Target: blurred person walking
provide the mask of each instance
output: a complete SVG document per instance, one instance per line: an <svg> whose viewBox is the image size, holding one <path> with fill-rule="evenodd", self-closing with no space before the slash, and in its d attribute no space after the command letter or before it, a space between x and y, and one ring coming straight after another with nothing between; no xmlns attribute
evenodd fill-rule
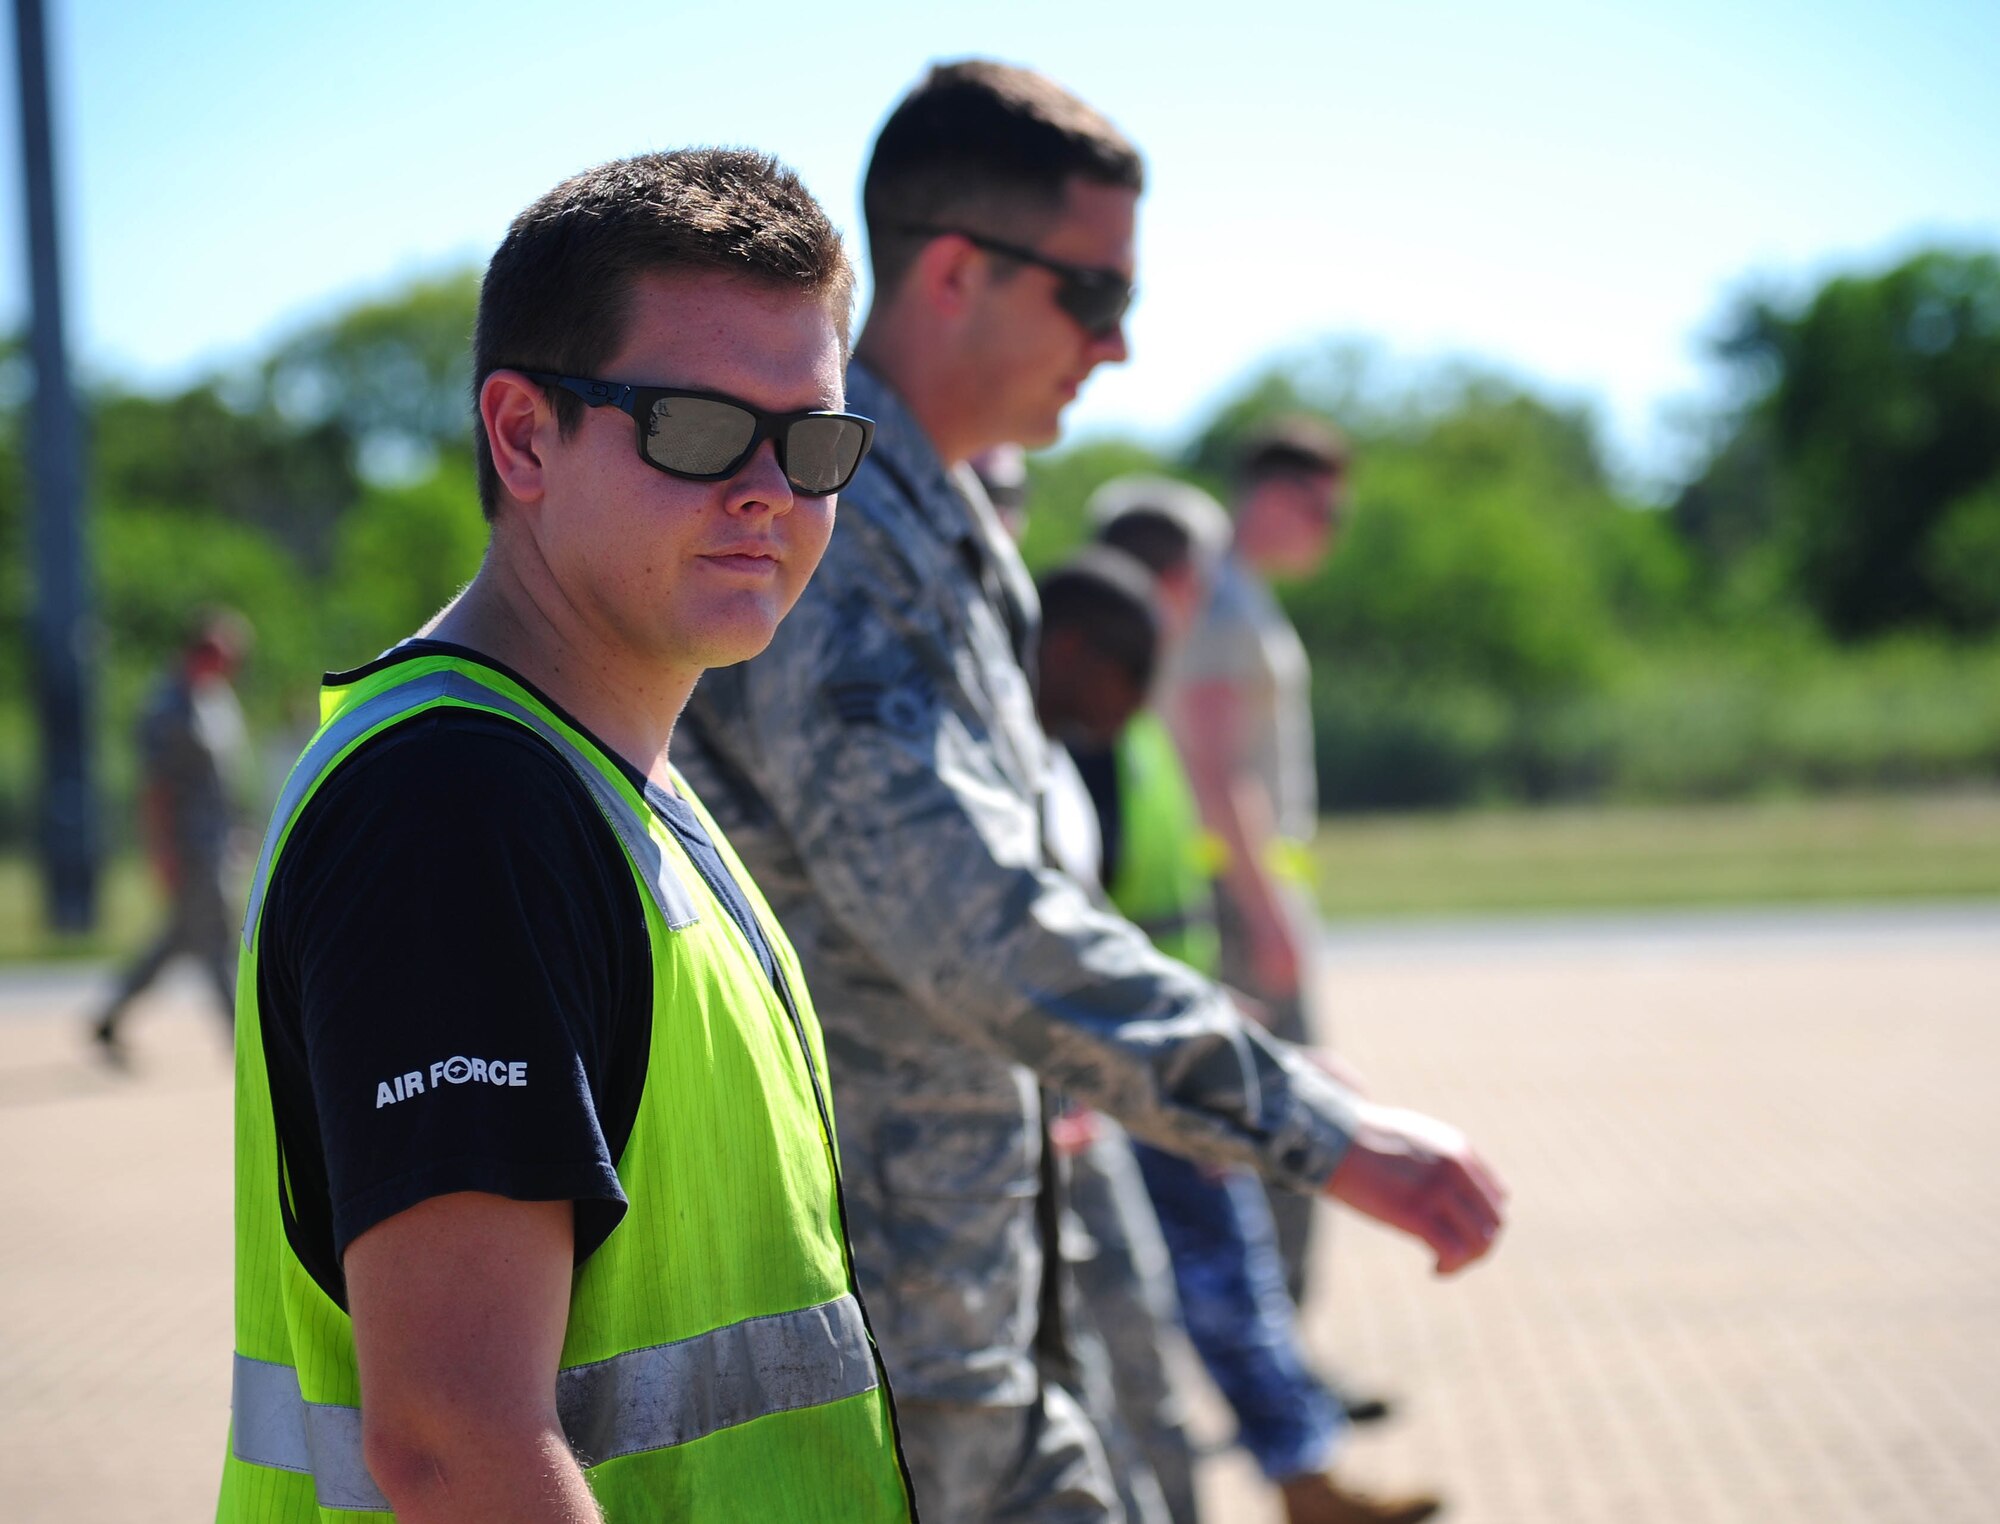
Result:
<svg viewBox="0 0 2000 1524"><path fill-rule="evenodd" d="M1046 861L1041 823L1049 760L1028 677L1038 616L1032 585L964 462L997 442L1050 443L1064 409L1096 366L1125 358L1122 322L1132 291L1140 158L1100 114L1036 73L977 60L938 67L893 111L874 147L863 193L877 293L847 378L850 398L877 419L876 450L854 482L824 564L768 652L704 678L677 734L677 759L737 842L801 949L821 1005L839 1100L856 1268L880 1324L919 1504L933 1520L1116 1520L1122 1513L1099 1439L1077 1404L1055 1252L1057 1203L1040 1084L1100 1107L1146 1138L1222 1163L1255 1164L1299 1191L1328 1193L1425 1240L1447 1273L1484 1255L1499 1228L1499 1187L1452 1129L1357 1099L1297 1050L1242 1022L1225 993L1162 955Z"/></svg>
<svg viewBox="0 0 2000 1524"><path fill-rule="evenodd" d="M1311 576L1331 551L1346 495L1347 448L1336 434L1309 419L1276 424L1248 439L1239 456L1231 540L1215 569L1201 617L1177 652L1163 706L1220 860L1217 882L1222 978L1262 1003L1270 1030L1293 1043L1326 1038L1312 1018L1317 917L1311 893L1309 844L1318 823L1309 661L1304 646L1271 590L1271 580ZM1310 1199L1273 1191L1271 1209L1293 1301L1303 1300L1314 1212Z"/></svg>
<svg viewBox="0 0 2000 1524"><path fill-rule="evenodd" d="M233 1021L236 975L234 898L229 884L233 841L239 826L249 747L243 713L231 683L249 652L253 631L241 614L213 609L198 616L173 665L152 690L138 724L140 830L147 857L168 902L167 922L155 939L124 971L109 1002L92 1021L91 1036L104 1058L121 1067L130 1060L121 1030L131 1005L177 956L193 957L206 977L225 1022Z"/></svg>
<svg viewBox="0 0 2000 1524"><path fill-rule="evenodd" d="M1278 1251L1269 1205L1256 1176L1241 1170L1217 1171L1143 1143L1133 1151L1171 1259L1178 1304L1193 1345L1238 1422L1238 1439L1281 1493L1292 1524L1350 1519L1358 1502L1333 1474L1351 1420L1338 1396L1312 1372ZM1156 709L1135 712L1108 749L1073 751L1098 813L1106 886L1112 902L1165 951L1206 974L1216 975L1221 959L1213 890L1215 856L1177 749ZM1188 483L1136 475L1107 481L1092 497L1087 510L1100 542L1132 557L1154 575L1163 665L1169 666L1200 615L1230 538L1228 518L1214 499ZM1415 1522L1435 1511L1439 1501L1428 1493L1375 1501L1385 1515Z"/></svg>
<svg viewBox="0 0 2000 1524"><path fill-rule="evenodd" d="M1110 1119L1055 1097L1051 1109L1050 1138L1069 1165L1061 1244L1063 1264L1076 1284L1080 1395L1106 1443L1129 1520L1144 1520L1162 1511L1175 1524L1189 1524L1198 1517L1185 1404L1167 1365L1168 1347L1183 1336L1169 1253L1128 1138ZM1051 861L1101 901L1105 856L1100 809L1077 761L1106 755L1150 688L1159 645L1151 575L1138 562L1111 549L1087 548L1037 582L1041 617L1035 708L1053 746L1043 811Z"/></svg>
<svg viewBox="0 0 2000 1524"><path fill-rule="evenodd" d="M838 235L793 173L753 152L698 150L610 162L565 181L517 217L486 269L475 332L478 481L491 536L479 574L425 631L323 689L324 723L289 778L267 835L245 933L237 1070L236 1336L231 1431L217 1516L224 1524L396 1514L433 1523L912 1518L892 1412L847 1249L823 1039L794 953L755 885L668 761L669 736L701 669L760 651L812 572L872 426L842 399L853 276Z"/></svg>
<svg viewBox="0 0 2000 1524"><path fill-rule="evenodd" d="M1105 1444L1128 1520L1192 1524L1198 1516L1184 1398L1167 1370L1167 1347L1182 1335L1168 1252L1129 1141L1114 1122L1056 1096L1048 1098L1050 1139L1066 1168L1065 1210L1058 1238L1074 1324L1080 1398ZM1153 650L1150 580L1144 569L1115 554L1094 559L1087 554L1038 585L1043 620L1038 652L1037 713L1054 746L1043 801L1043 829L1049 863L1101 896L1102 848L1096 806L1073 760L1070 748L1106 744L1150 679L1151 656L1137 688L1078 639L1123 616L1148 627L1126 643ZM1018 544L1028 524L1025 454L1017 444L981 451L967 463L1009 537Z"/></svg>

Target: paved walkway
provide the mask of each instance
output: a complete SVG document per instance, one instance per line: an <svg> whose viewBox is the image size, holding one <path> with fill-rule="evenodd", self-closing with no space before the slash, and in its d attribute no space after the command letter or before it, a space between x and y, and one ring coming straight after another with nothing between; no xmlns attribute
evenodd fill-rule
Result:
<svg viewBox="0 0 2000 1524"><path fill-rule="evenodd" d="M2000 910L1941 915L1830 916L1348 932L1337 940L1332 986L1337 1035L1383 1096L1448 1114L1477 1136L1514 1188L1515 1222L1494 1263L1453 1284L1434 1283L1414 1250L1367 1226L1343 1221L1310 1322L1314 1340L1355 1375L1403 1395L1403 1416L1354 1442L1350 1465L1357 1479L1444 1487L1457 1523L1988 1524L2000 1514L2000 1115L1990 1096L2000 1061ZM76 1037L77 976L0 976L0 1519L12 1524L208 1518L224 1432L229 1324L228 1080L216 1033L191 986L169 994L133 1032L143 1066L128 1080L92 1069ZM1277 1518L1249 1466L1227 1453L1203 1466L1210 1519L1261 1524ZM1215 1436L1227 1427L1210 1401L1201 1422Z"/></svg>

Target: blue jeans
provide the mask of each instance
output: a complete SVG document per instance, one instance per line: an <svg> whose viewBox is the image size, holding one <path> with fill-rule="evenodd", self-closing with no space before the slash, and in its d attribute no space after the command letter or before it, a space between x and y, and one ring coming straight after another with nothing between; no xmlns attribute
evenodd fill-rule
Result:
<svg viewBox="0 0 2000 1524"><path fill-rule="evenodd" d="M1187 1330L1209 1374L1236 1415L1240 1440L1269 1479L1282 1481L1327 1467L1348 1425L1344 1411L1305 1364L1269 1207L1261 1183L1249 1173L1231 1172L1218 1177L1201 1166L1134 1141L1133 1148L1170 1254Z"/></svg>

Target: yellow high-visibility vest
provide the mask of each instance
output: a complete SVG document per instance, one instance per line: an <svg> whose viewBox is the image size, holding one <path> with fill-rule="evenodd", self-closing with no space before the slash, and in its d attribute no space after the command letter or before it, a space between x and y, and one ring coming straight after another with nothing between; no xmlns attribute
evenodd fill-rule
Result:
<svg viewBox="0 0 2000 1524"><path fill-rule="evenodd" d="M1181 760L1164 723L1151 711L1141 711L1121 734L1115 753L1120 805L1120 855L1106 892L1114 905L1165 953L1211 976L1221 962L1210 869L1214 854Z"/></svg>
<svg viewBox="0 0 2000 1524"><path fill-rule="evenodd" d="M517 722L554 751L583 783L618 838L641 894L654 974L649 1063L633 1129L617 1165L629 1210L575 1275L556 1395L561 1421L608 1521L913 1519L886 1382L858 1297L846 1243L822 1038L795 956L760 894L697 801L694 807L761 924L782 976L768 978L747 938L624 772L590 740L507 675L461 656L414 652L323 691L322 726L288 779L258 863L239 962L236 1068L236 1338L231 1430L217 1515L220 1522L379 1519L389 1508L365 1465L352 1323L292 1252L283 1224L284 1177L257 1002L258 931L265 892L292 827L316 791L355 749L383 730L440 707L470 708Z"/></svg>

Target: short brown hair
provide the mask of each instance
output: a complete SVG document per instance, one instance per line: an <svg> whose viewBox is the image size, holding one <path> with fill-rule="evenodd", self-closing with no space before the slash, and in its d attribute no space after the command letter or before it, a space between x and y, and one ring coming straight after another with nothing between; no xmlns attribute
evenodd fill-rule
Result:
<svg viewBox="0 0 2000 1524"><path fill-rule="evenodd" d="M1041 579L1037 586L1044 634L1068 628L1076 631L1090 648L1117 665L1142 691L1151 687L1158 660L1159 629L1155 580L1148 568L1127 553L1104 544L1090 544Z"/></svg>
<svg viewBox="0 0 2000 1524"><path fill-rule="evenodd" d="M1033 71L988 60L973 59L937 65L894 109L876 140L864 181L863 202L876 292L894 291L924 240L911 226L962 223L997 236L1018 237L1020 225L1058 216L1070 178L1139 191L1144 187L1143 163L1136 149L1104 116L1061 86Z"/></svg>
<svg viewBox="0 0 2000 1524"><path fill-rule="evenodd" d="M1099 531L1098 542L1123 552L1146 567L1156 577L1167 576L1196 562L1194 540L1185 524L1156 509L1137 508L1104 525Z"/></svg>
<svg viewBox="0 0 2000 1524"><path fill-rule="evenodd" d="M481 507L490 520L498 510L499 482L477 406L478 389L493 370L514 367L590 376L622 346L634 282L641 275L675 271L728 273L818 296L834 314L844 345L851 317L853 274L841 238L799 177L770 156L750 151L703 148L642 155L603 164L564 181L517 216L489 263L481 288L474 342L474 435ZM575 429L583 414L582 400L559 388L549 392L563 435Z"/></svg>
<svg viewBox="0 0 2000 1524"><path fill-rule="evenodd" d="M1097 540L1121 550L1141 562L1156 577L1164 577L1191 565L1204 573L1226 552L1231 537L1226 510L1208 494L1191 483L1168 477L1133 472L1102 483L1086 502L1086 514L1097 527Z"/></svg>
<svg viewBox="0 0 2000 1524"><path fill-rule="evenodd" d="M1349 449L1343 436L1332 426L1314 418L1299 416L1279 420L1262 428L1247 439L1238 458L1237 474L1240 485L1250 487L1276 476L1344 475L1349 461Z"/></svg>

